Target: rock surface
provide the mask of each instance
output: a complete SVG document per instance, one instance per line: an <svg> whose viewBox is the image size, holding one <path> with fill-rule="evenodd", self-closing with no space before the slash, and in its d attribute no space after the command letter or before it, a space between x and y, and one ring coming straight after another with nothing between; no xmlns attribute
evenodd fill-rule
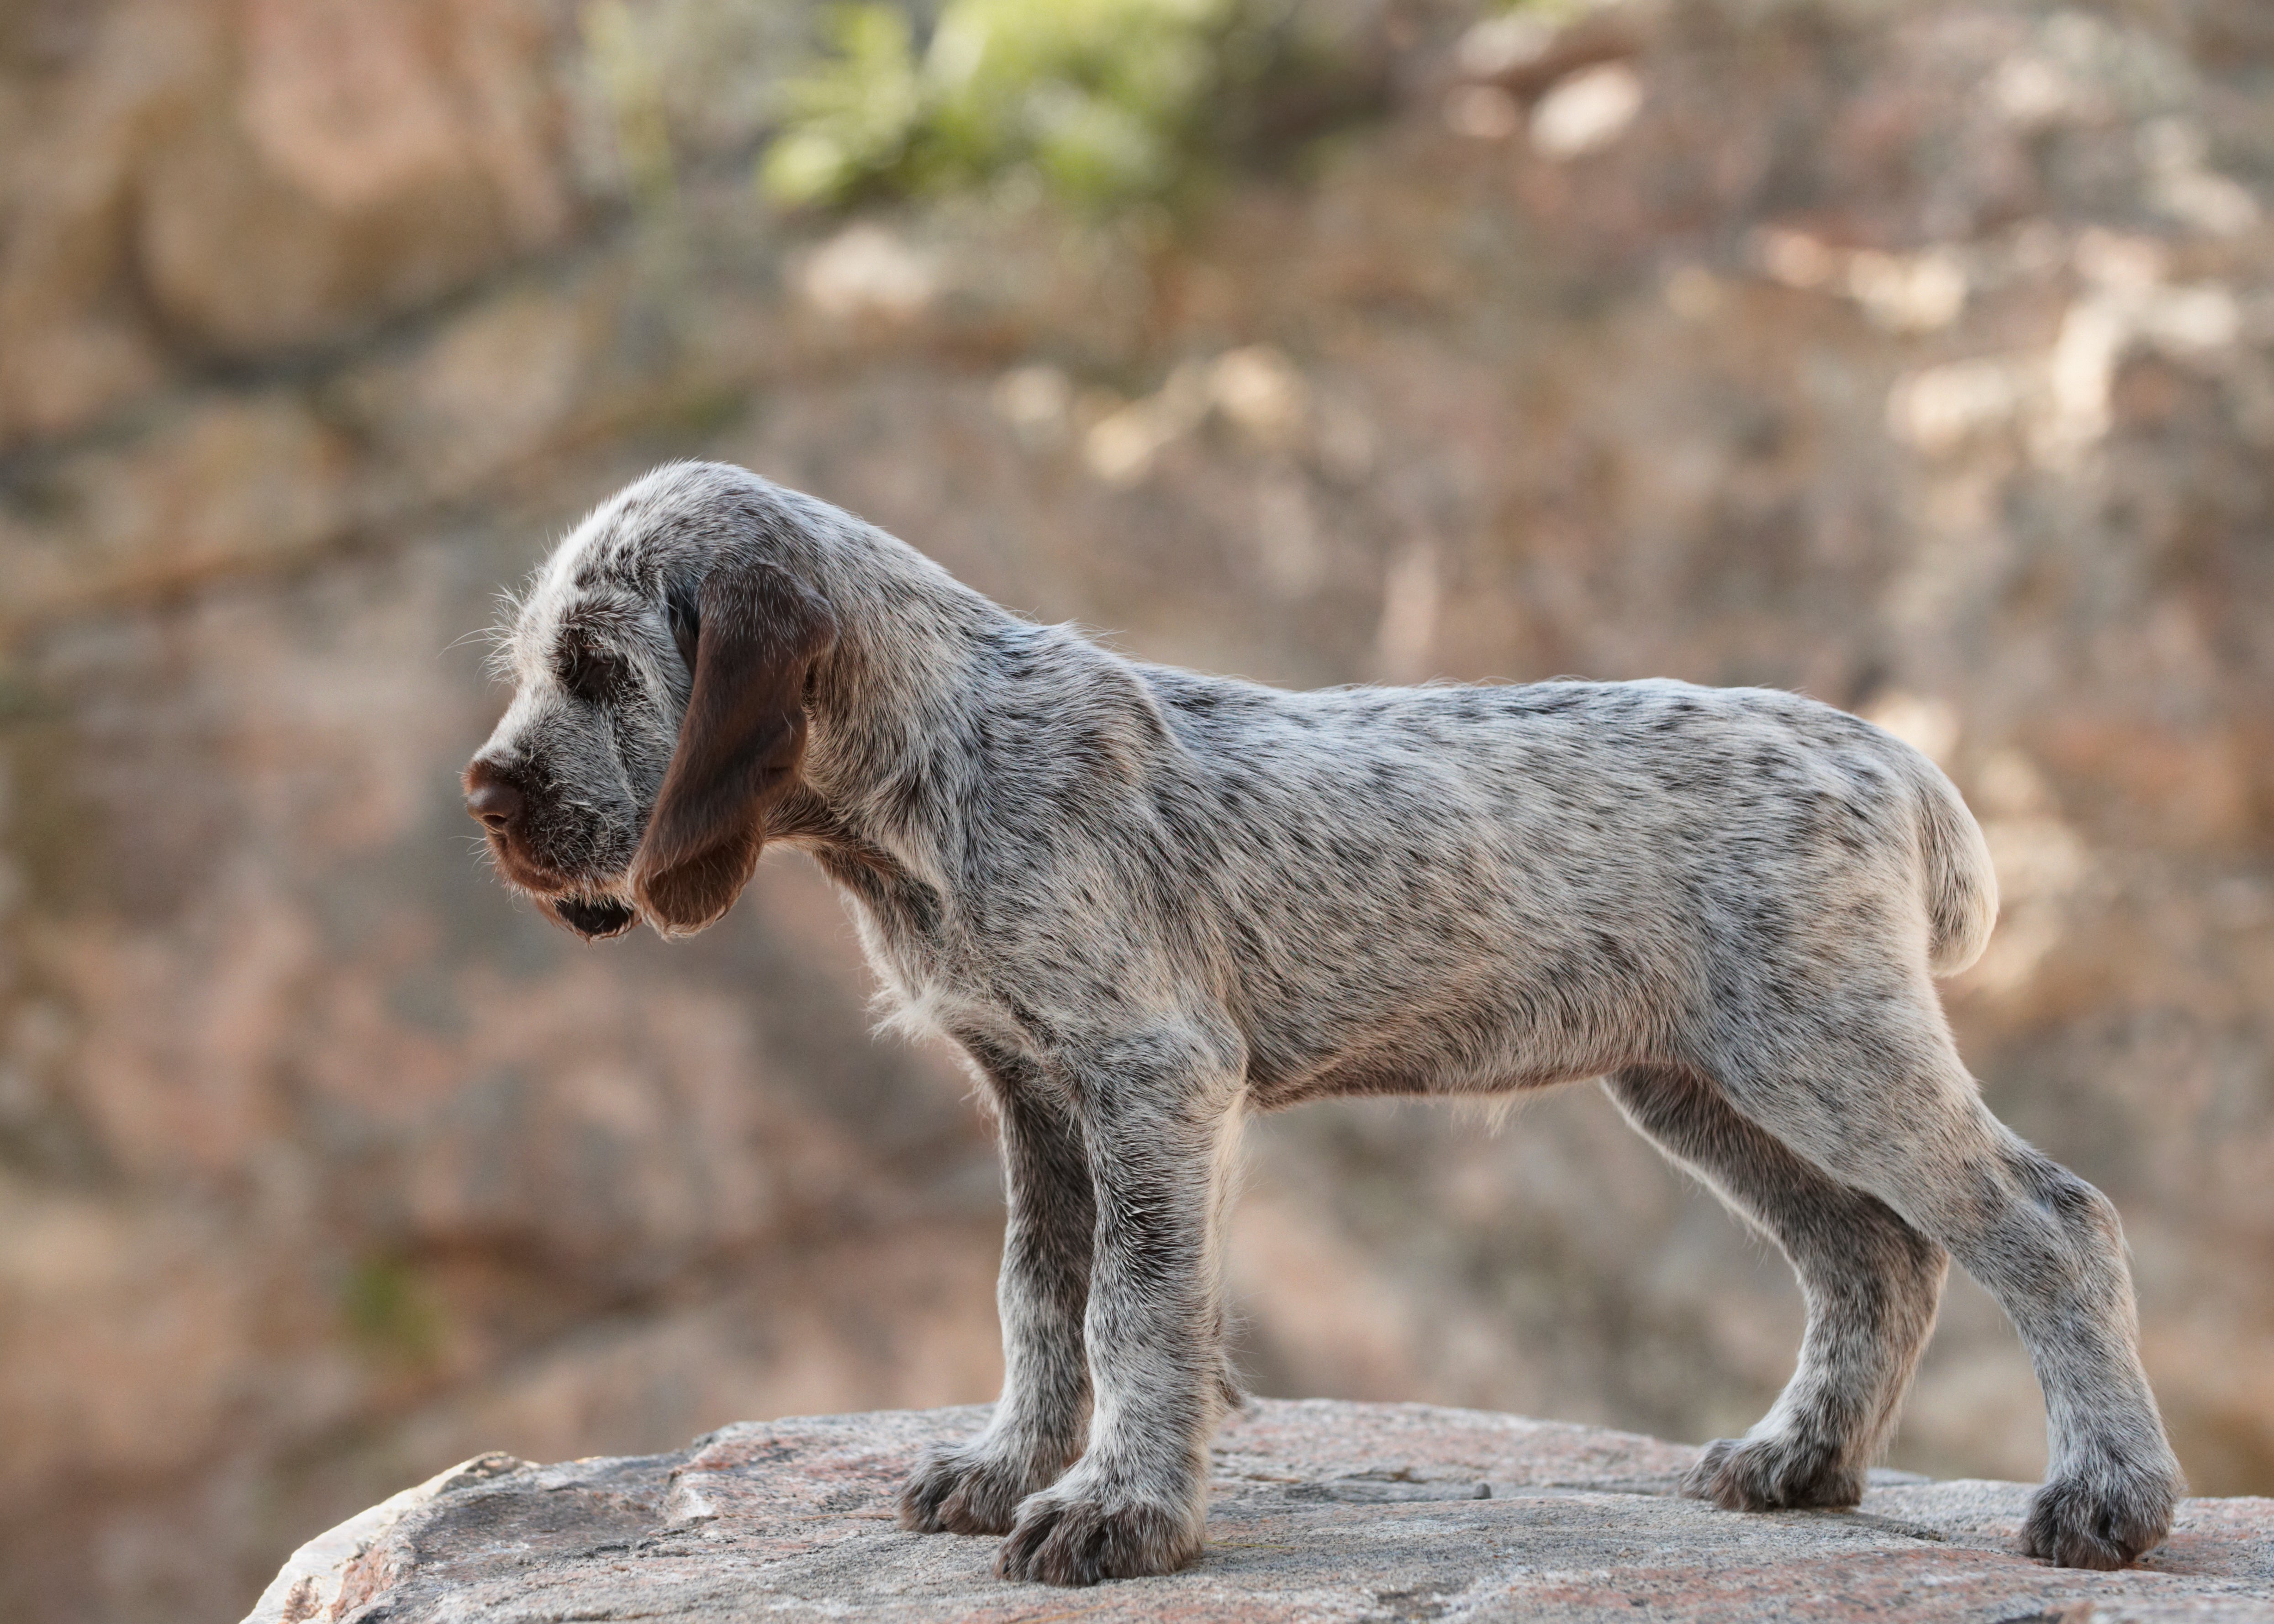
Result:
<svg viewBox="0 0 2274 1624"><path fill-rule="evenodd" d="M968 1434L984 1417L978 1407L801 1418L727 1427L672 1454L535 1466L497 1454L478 1456L304 1546L263 1595L246 1624L347 1620L773 1619L975 1620L1696 1620L1751 1618L2177 1621L2274 1620L2274 1500L2190 1500L2168 1544L2135 1569L2111 1575L2047 1568L2014 1550L2028 1485L1880 1472L1854 1513L1728 1514L1671 1492L1695 1450L1635 1434L1434 1406L1262 1401L1218 1437L1206 1553L1182 1574L1070 1592L995 1579L993 1539L904 1533L892 1510L897 1485L926 1444Z"/></svg>

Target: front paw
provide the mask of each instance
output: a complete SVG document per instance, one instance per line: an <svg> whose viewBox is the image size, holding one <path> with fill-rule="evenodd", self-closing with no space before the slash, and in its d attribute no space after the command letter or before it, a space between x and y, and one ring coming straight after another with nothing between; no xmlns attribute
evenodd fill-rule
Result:
<svg viewBox="0 0 2274 1624"><path fill-rule="evenodd" d="M2161 1544L2169 1531L2180 1488L2175 1467L2168 1471L2121 1469L2056 1479L2044 1484L2031 1499L2022 1537L2023 1553L2061 1567L2107 1569L2121 1568Z"/></svg>
<svg viewBox="0 0 2274 1624"><path fill-rule="evenodd" d="M898 1501L902 1527L921 1533L1002 1534L1013 1528L1020 1502L1050 1485L1058 1473L1027 1462L992 1454L975 1446L934 1448L904 1484Z"/></svg>
<svg viewBox="0 0 2274 1624"><path fill-rule="evenodd" d="M1679 1492L1687 1497L1710 1500L1726 1509L1749 1511L1820 1507L1851 1507L1859 1502L1864 1485L1864 1472L1843 1461L1840 1451L1827 1444L1800 1442L1774 1434L1759 1438L1717 1440L1710 1444L1683 1481Z"/></svg>
<svg viewBox="0 0 2274 1624"><path fill-rule="evenodd" d="M1103 1580L1170 1574L1193 1559L1201 1548L1203 1514L1094 1489L1070 1491L1063 1485L1035 1495L1020 1507L1017 1522L997 1557L996 1570L1000 1577L1065 1586L1089 1585Z"/></svg>

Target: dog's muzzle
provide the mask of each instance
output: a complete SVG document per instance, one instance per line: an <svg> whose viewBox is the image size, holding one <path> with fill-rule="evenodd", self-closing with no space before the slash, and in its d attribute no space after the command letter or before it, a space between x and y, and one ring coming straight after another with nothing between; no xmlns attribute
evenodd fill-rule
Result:
<svg viewBox="0 0 2274 1624"><path fill-rule="evenodd" d="M528 837L529 795L509 773L487 760L478 758L465 770L464 781L467 812L483 824L503 873L516 884L535 895L545 908L561 923L588 940L611 937L629 930L638 921L633 908L610 897L576 894L576 879L555 873L532 853Z"/></svg>

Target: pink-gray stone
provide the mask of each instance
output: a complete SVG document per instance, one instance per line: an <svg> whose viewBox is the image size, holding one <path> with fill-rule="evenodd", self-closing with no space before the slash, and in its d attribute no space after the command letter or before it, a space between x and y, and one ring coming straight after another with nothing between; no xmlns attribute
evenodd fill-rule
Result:
<svg viewBox="0 0 2274 1624"><path fill-rule="evenodd" d="M1264 1401L1225 1426L1217 1441L1206 1553L1181 1574L1066 1592L994 1577L995 1539L904 1533L893 1512L897 1485L926 1444L969 1433L984 1417L978 1408L798 1418L727 1427L674 1454L536 1465L486 1455L403 1493L301 1548L261 1598L246 1624L663 1620L1961 1620L1992 1624L2243 1624L2274 1620L2274 1500L2189 1500L2167 1545L2132 1570L2110 1574L2055 1569L2021 1556L2014 1544L2029 1485L1878 1473L1861 1507L1848 1513L1734 1514L1673 1495L1694 1449L1633 1434L1433 1406Z"/></svg>

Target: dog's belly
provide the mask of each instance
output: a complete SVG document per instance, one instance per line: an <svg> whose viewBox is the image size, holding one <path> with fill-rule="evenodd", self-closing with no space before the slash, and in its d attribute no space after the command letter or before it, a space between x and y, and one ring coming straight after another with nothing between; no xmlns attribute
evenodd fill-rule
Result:
<svg viewBox="0 0 2274 1624"><path fill-rule="evenodd" d="M1274 1110L1315 1100L1341 1097L1476 1097L1518 1093L1598 1077L1613 1069L1610 1064L1544 1071L1500 1073L1464 1077L1449 1076L1443 1070L1383 1056L1341 1064L1300 1076L1250 1073L1246 1100L1256 1109Z"/></svg>
<svg viewBox="0 0 2274 1624"><path fill-rule="evenodd" d="M1642 1057L1630 1036L1509 1029L1496 1033L1449 1015L1441 1019L1414 1021L1390 1034L1370 1034L1368 1041L1322 1054L1298 1057L1265 1042L1251 1046L1246 1097L1256 1109L1273 1109L1321 1098L1380 1096L1472 1097L1509 1094L1599 1077Z"/></svg>

